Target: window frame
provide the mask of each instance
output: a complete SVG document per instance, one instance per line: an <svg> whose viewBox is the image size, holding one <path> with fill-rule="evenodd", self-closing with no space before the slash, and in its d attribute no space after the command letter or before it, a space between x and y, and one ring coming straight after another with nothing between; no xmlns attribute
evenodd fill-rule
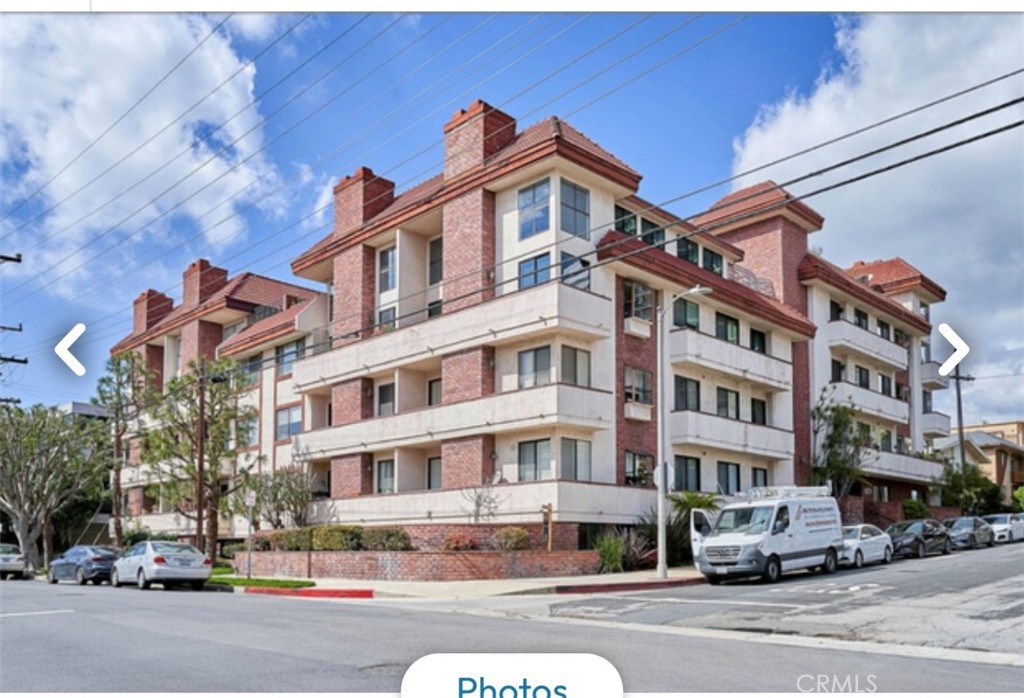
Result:
<svg viewBox="0 0 1024 698"><path fill-rule="evenodd" d="M517 355L517 379L519 389L524 389L551 384L551 345L543 345L519 351ZM543 356L546 363L542 368L540 360ZM524 361L528 359L530 365L524 367Z"/></svg>
<svg viewBox="0 0 1024 698"><path fill-rule="evenodd" d="M563 344L561 352L562 365L561 382L580 387L591 388L591 354L589 350L582 349L569 345ZM580 381L580 364L581 358L584 362L585 370L585 381Z"/></svg>
<svg viewBox="0 0 1024 698"><path fill-rule="evenodd" d="M441 377L430 379L427 380L427 407L437 406L443 404L443 386ZM434 391L435 385L437 390L436 400L435 401Z"/></svg>
<svg viewBox="0 0 1024 698"><path fill-rule="evenodd" d="M275 366L279 377L285 375L291 374L293 370L294 364L297 360L301 359L305 348L305 338L298 339L275 347Z"/></svg>
<svg viewBox="0 0 1024 698"><path fill-rule="evenodd" d="M630 279L625 279L623 287L623 309L625 318L633 318L649 322L653 321L653 290L644 283Z"/></svg>
<svg viewBox="0 0 1024 698"><path fill-rule="evenodd" d="M443 489L442 460L441 456L433 456L427 458L426 469L426 490L433 491ZM436 467L437 483L436 487L432 485L432 480L434 473L435 465Z"/></svg>
<svg viewBox="0 0 1024 698"><path fill-rule="evenodd" d="M517 448L517 481L521 482L546 480L551 478L551 438L518 441ZM546 448L547 458L542 470L541 455ZM528 462L524 454L532 455L532 463ZM527 468L532 467L532 473Z"/></svg>
<svg viewBox="0 0 1024 698"><path fill-rule="evenodd" d="M675 327L694 329L700 331L700 304L685 298L676 298L673 304L673 323ZM690 318L691 310L695 314L695 318ZM682 323L679 322L682 318Z"/></svg>
<svg viewBox="0 0 1024 698"><path fill-rule="evenodd" d="M382 459L375 462L375 478L374 489L376 494L392 494L396 493L395 468L395 459ZM386 481L383 472L386 465L390 467L390 473ZM386 490L384 486L385 481L389 483L390 487Z"/></svg>
<svg viewBox="0 0 1024 698"><path fill-rule="evenodd" d="M717 275L724 277L725 264L723 255L704 246L702 256L702 267L707 270Z"/></svg>
<svg viewBox="0 0 1024 698"><path fill-rule="evenodd" d="M701 384L699 380L690 378L686 376L674 375L675 401L675 411L700 411L701 405ZM690 399L692 393L693 400Z"/></svg>
<svg viewBox="0 0 1024 698"><path fill-rule="evenodd" d="M377 278L378 286L377 291L379 295L395 289L397 285L397 248L394 244L388 247L379 249L377 255Z"/></svg>
<svg viewBox="0 0 1024 698"><path fill-rule="evenodd" d="M870 322L868 313L862 309L855 307L854 310L854 324L864 330L869 330Z"/></svg>
<svg viewBox="0 0 1024 698"><path fill-rule="evenodd" d="M716 389L716 414L720 417L736 420L738 420L740 415L739 404L739 391L719 386Z"/></svg>
<svg viewBox="0 0 1024 698"><path fill-rule="evenodd" d="M749 347L752 351L766 355L768 354L768 332L751 327L749 329Z"/></svg>
<svg viewBox="0 0 1024 698"><path fill-rule="evenodd" d="M428 241L428 251L427 280L428 286L434 286L443 280L443 236L438 236Z"/></svg>
<svg viewBox="0 0 1024 698"><path fill-rule="evenodd" d="M653 476L654 457L649 454L642 453L626 450L624 464L624 481L627 486L646 486L650 481Z"/></svg>
<svg viewBox="0 0 1024 698"><path fill-rule="evenodd" d="M542 254L520 261L518 265L518 288L521 290L539 285L550 280L550 256L547 252Z"/></svg>
<svg viewBox="0 0 1024 698"><path fill-rule="evenodd" d="M717 474L718 486L720 494L727 495L735 494L742 491L741 476L741 468L739 463L726 461L717 461ZM733 474L735 474L735 489L731 487ZM723 488L723 473L725 476L725 484Z"/></svg>
<svg viewBox="0 0 1024 698"><path fill-rule="evenodd" d="M539 234L549 231L551 227L550 218L550 202L551 196L550 177L546 177L516 191L517 193L517 207L519 230L519 240L524 240ZM529 196L531 200L524 202L524 196ZM544 192L542 196L538 193L542 188ZM542 213L543 221L540 215Z"/></svg>
<svg viewBox="0 0 1024 698"><path fill-rule="evenodd" d="M688 236L681 236L677 238L677 257L682 260L693 264L700 267L701 259L700 245Z"/></svg>
<svg viewBox="0 0 1024 698"><path fill-rule="evenodd" d="M751 397L750 403L751 409L751 416L750 420L752 424L767 426L768 404L767 400L755 397Z"/></svg>
<svg viewBox="0 0 1024 698"><path fill-rule="evenodd" d="M699 457L683 455L675 455L675 474L674 491L682 491L701 492L701 460ZM695 484L694 488L687 485ZM691 483L692 478L696 483Z"/></svg>
<svg viewBox="0 0 1024 698"><path fill-rule="evenodd" d="M277 408L275 411L275 442L287 441L293 436L302 432L302 406L300 404ZM281 424L281 417L284 413L288 415L288 421L283 425ZM299 415L296 422L292 416L295 411ZM282 426L288 431L283 437L282 435ZM297 429L291 430L297 426Z"/></svg>
<svg viewBox="0 0 1024 698"><path fill-rule="evenodd" d="M377 317L377 329L381 332L388 332L394 330L396 326L396 308L392 304L391 306L383 307L378 310Z"/></svg>
<svg viewBox="0 0 1024 698"><path fill-rule="evenodd" d="M568 437L562 437L560 446L561 466L561 473L562 479L584 482L592 482L592 465L593 451L592 442L587 440ZM581 452L585 454L585 467L581 470ZM586 446L581 449L581 445Z"/></svg>
<svg viewBox="0 0 1024 698"><path fill-rule="evenodd" d="M740 345L740 324L739 319L716 310L715 319L715 336L719 339L736 345ZM734 337L730 337L731 331L734 327L735 332Z"/></svg>
<svg viewBox="0 0 1024 698"><path fill-rule="evenodd" d="M589 291L591 282L590 271L590 262L580 256L573 255L563 250L560 254L559 269L559 276L562 283L583 290ZM578 271L570 271L570 267L576 262L580 268Z"/></svg>
<svg viewBox="0 0 1024 698"><path fill-rule="evenodd" d="M640 217L640 239L647 245L663 245L666 240L665 226L646 218Z"/></svg>
<svg viewBox="0 0 1024 698"><path fill-rule="evenodd" d="M615 219L613 227L615 231L635 237L637 234L637 215L628 209L616 204L614 207L614 215Z"/></svg>
<svg viewBox="0 0 1024 698"><path fill-rule="evenodd" d="M633 403L653 406L652 381L652 373L642 368L626 365L623 376L623 395L625 403Z"/></svg>
<svg viewBox="0 0 1024 698"><path fill-rule="evenodd" d="M866 367L855 364L854 379L854 383L860 387L870 390L870 369Z"/></svg>
<svg viewBox="0 0 1024 698"><path fill-rule="evenodd" d="M751 471L751 477L752 487L768 487L768 469L762 467L752 466ZM759 483L759 479L764 482ZM759 477L760 474L763 477Z"/></svg>
<svg viewBox="0 0 1024 698"><path fill-rule="evenodd" d="M590 190L567 179L560 177L560 230L570 235L586 240L590 240ZM571 218L572 226L567 226L567 218ZM584 209L579 208L581 195ZM581 231L579 227L581 215L583 225Z"/></svg>
<svg viewBox="0 0 1024 698"><path fill-rule="evenodd" d="M397 411L397 406L396 402L397 394L395 381L392 380L384 383L379 383L375 385L375 396L376 400L375 409L375 415L378 417L387 417L395 415ZM386 403L383 395L386 390L390 390L390 398ZM390 405L390 411L384 412L385 405Z"/></svg>

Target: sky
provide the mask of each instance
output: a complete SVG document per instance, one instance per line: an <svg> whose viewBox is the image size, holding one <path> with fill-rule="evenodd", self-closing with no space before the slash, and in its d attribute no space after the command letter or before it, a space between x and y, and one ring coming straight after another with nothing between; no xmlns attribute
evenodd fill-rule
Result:
<svg viewBox="0 0 1024 698"><path fill-rule="evenodd" d="M22 264L0 264L0 326L23 326L23 332L0 331L0 356L29 357L28 365L0 364L0 396L47 404L90 399L111 345L130 332L132 299L149 287L180 299L181 271L200 256L219 266L291 280L290 261L330 231L330 186L364 165L405 189L441 170L442 125L478 97L516 117L521 129L550 115L561 116L645 176L639 194L687 218L734 189L759 179L788 180L1023 94L1022 74L842 142L695 195L687 193L1024 66L1024 20L1021 15L637 14L7 15L0 15L0 255L23 254ZM1014 130L807 200L826 221L809 242L836 264L901 256L949 291L947 301L933 308L932 323L948 322L973 348L961 369L978 379L963 386L966 422L1024 419L1024 134ZM863 163L792 186L796 195L1020 119L1020 104ZM78 321L88 326L74 349L88 371L77 378L52 353L56 342ZM953 389L935 395L935 408L955 417ZM953 351L937 334L932 343L939 361Z"/></svg>

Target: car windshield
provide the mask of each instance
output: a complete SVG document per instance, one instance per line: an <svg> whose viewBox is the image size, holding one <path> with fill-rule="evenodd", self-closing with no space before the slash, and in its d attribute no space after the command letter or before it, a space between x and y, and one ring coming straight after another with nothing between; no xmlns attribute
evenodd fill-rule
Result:
<svg viewBox="0 0 1024 698"><path fill-rule="evenodd" d="M914 533L920 533L923 529L923 524L920 522L900 522L890 526L886 531L891 534Z"/></svg>
<svg viewBox="0 0 1024 698"><path fill-rule="evenodd" d="M973 520L966 518L961 518L953 521L951 526L947 526L953 530L957 530L968 529L973 528Z"/></svg>
<svg viewBox="0 0 1024 698"><path fill-rule="evenodd" d="M1004 524L1008 523L1009 519L1009 515L992 515L983 517L985 521L991 524Z"/></svg>
<svg viewBox="0 0 1024 698"><path fill-rule="evenodd" d="M153 550L158 553L189 553L199 555L200 551L190 544L171 542L152 542Z"/></svg>
<svg viewBox="0 0 1024 698"><path fill-rule="evenodd" d="M770 506L751 506L724 510L715 525L714 533L732 533L736 532L751 533L760 533L767 530L774 508Z"/></svg>
<svg viewBox="0 0 1024 698"><path fill-rule="evenodd" d="M858 539L859 535L859 529L856 527L844 527L843 531L844 539L850 540L854 540Z"/></svg>
<svg viewBox="0 0 1024 698"><path fill-rule="evenodd" d="M0 544L0 554L16 554L20 553L20 549L17 546L9 544Z"/></svg>
<svg viewBox="0 0 1024 698"><path fill-rule="evenodd" d="M115 548L104 546L95 546L90 549L90 551L93 555L116 556L120 554L119 550Z"/></svg>

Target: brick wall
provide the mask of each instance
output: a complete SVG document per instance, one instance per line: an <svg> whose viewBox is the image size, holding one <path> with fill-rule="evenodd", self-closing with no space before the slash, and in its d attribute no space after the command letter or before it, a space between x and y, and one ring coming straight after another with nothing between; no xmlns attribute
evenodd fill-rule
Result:
<svg viewBox="0 0 1024 698"><path fill-rule="evenodd" d="M402 528L408 533L413 546L422 550L439 550L448 534L453 534L472 537L479 549L489 549L492 545L492 538L497 530L510 526L526 529L530 536L530 548L539 550L547 547L543 539L542 523L530 524L439 524L403 525ZM554 550L574 550L578 549L579 533L579 525L572 523L559 523L554 524L553 546ZM540 520L541 514L538 510L537 516Z"/></svg>
<svg viewBox="0 0 1024 698"><path fill-rule="evenodd" d="M363 453L335 458L331 460L331 491L330 495L332 499L348 498L371 494L373 478L372 469L372 456L368 453Z"/></svg>
<svg viewBox="0 0 1024 698"><path fill-rule="evenodd" d="M657 356L657 295L655 295L650 338L644 339L625 334L623 328L625 316L624 305L624 278L616 277L616 315L615 338L616 367L614 393L616 397L616 441L617 447L616 484L625 485L625 455L627 451L651 456L653 465L657 466L657 411L654 407L658 401ZM626 366L641 368L651 373L652 417L650 421L626 420L625 415L624 384ZM649 483L654 484L652 476Z"/></svg>
<svg viewBox="0 0 1024 698"><path fill-rule="evenodd" d="M197 361L200 357L210 360L215 359L216 349L223 339L223 327L218 324L200 320L195 320L183 326L181 332L181 363L183 372L187 372L190 362Z"/></svg>
<svg viewBox="0 0 1024 698"><path fill-rule="evenodd" d="M477 100L467 109L458 111L445 126L445 162L444 171L445 179L450 179L468 171L482 166L485 159L507 145L516 136L516 122L514 118L496 109L483 101Z"/></svg>
<svg viewBox="0 0 1024 698"><path fill-rule="evenodd" d="M374 174L372 170L361 166L353 175L344 177L334 188L334 237L343 237L382 211L394 201L394 182Z"/></svg>
<svg viewBox="0 0 1024 698"><path fill-rule="evenodd" d="M457 439L442 441L441 446L442 472L442 489L453 489L478 486L491 482L495 471L495 461L492 455L495 450L494 436L490 433Z"/></svg>
<svg viewBox="0 0 1024 698"><path fill-rule="evenodd" d="M376 250L368 246L356 246L339 253L333 260L333 290L334 294L333 313L333 323L334 347L340 347L371 335L370 327L374 324ZM359 333L351 337L345 337L351 333Z"/></svg>
<svg viewBox="0 0 1024 698"><path fill-rule="evenodd" d="M598 551L542 551L501 552L483 551L453 552L420 551L392 552L360 551L356 552L253 552L252 557L252 573L261 577L299 577L402 581L446 581L571 576L597 573L600 563ZM237 573L243 573L246 565L245 556L238 556L234 562Z"/></svg>
<svg viewBox="0 0 1024 698"><path fill-rule="evenodd" d="M173 304L172 299L162 293L149 289L136 298L133 303L133 334L138 334L152 327L163 318L172 310Z"/></svg>
<svg viewBox="0 0 1024 698"><path fill-rule="evenodd" d="M441 361L442 393L442 405L488 396L494 394L494 348L490 346L481 346L443 356Z"/></svg>
<svg viewBox="0 0 1024 698"><path fill-rule="evenodd" d="M838 504L840 510L842 525L853 525L865 522L864 515L864 497L849 495L838 499Z"/></svg>
<svg viewBox="0 0 1024 698"><path fill-rule="evenodd" d="M142 368L151 373L151 378L149 382L149 387L159 390L163 385L163 373L164 351L162 346L156 346L147 344L133 349Z"/></svg>
<svg viewBox="0 0 1024 698"><path fill-rule="evenodd" d="M357 378L332 386L331 393L332 406L331 413L331 425L336 426L353 423L371 418L373 414L373 381L368 378Z"/></svg>
<svg viewBox="0 0 1024 698"><path fill-rule="evenodd" d="M190 264L183 274L183 293L182 302L184 306L191 307L197 305L211 296L225 286L227 281L227 270L212 266L207 259L200 259Z"/></svg>
<svg viewBox="0 0 1024 698"><path fill-rule="evenodd" d="M493 282L493 267L495 260L495 232L496 218L494 193L482 189L477 189L444 204L442 211L444 238L443 290L445 312L450 312L494 297Z"/></svg>

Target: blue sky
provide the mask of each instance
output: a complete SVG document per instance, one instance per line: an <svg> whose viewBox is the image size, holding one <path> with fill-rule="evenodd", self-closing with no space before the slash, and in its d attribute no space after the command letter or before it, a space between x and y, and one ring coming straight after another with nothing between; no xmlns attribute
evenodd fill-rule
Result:
<svg viewBox="0 0 1024 698"><path fill-rule="evenodd" d="M744 169L1024 65L1021 16L843 16L807 14L697 15L566 14L266 15L154 15L5 16L0 24L0 102L4 127L0 142L0 254L23 253L25 263L0 265L0 325L24 324L24 333L0 332L0 354L30 357L29 366L0 365L0 394L31 403L89 399L110 345L130 331L132 298L150 286L179 298L180 273L193 258L206 257L232 274L247 270L288 279L290 259L327 233L331 211L315 214L337 179L364 164L406 188L440 170L442 126L454 112L479 97L517 117L520 127L559 114L644 175L640 195L659 203ZM825 230L810 240L837 264L902 255L950 291L932 319L949 322L975 345L965 367L981 378L966 392L967 420L1020 418L1024 413L1024 285L1021 135L1018 131L809 203L826 217ZM1024 80L1017 78L854 143L763 173L778 181L1020 93ZM77 321L90 328L75 347L89 372L77 379L53 355L52 346ZM205 41L168 78L65 172L60 171L205 37ZM234 74L229 82L96 183L89 182ZM680 215L691 215L731 189L728 185L668 207ZM1021 117L1019 107L978 125L986 127ZM953 412L949 391L936 399L937 409ZM295 74L282 79L326 45L326 49Z"/></svg>

